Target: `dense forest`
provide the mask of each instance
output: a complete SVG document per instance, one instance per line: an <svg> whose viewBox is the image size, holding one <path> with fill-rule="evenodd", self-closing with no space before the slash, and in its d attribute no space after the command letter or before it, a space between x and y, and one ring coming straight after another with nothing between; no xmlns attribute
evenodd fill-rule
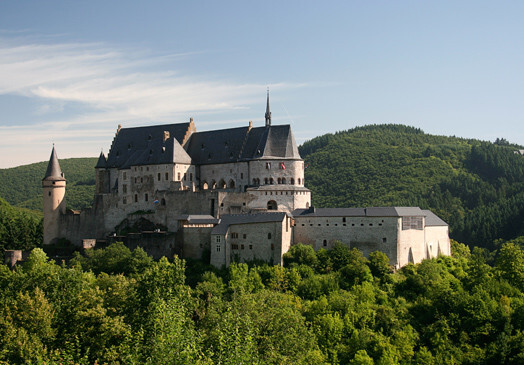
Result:
<svg viewBox="0 0 524 365"><path fill-rule="evenodd" d="M0 179L3 183L0 186L0 198L4 199L13 206L25 208L41 212L42 210L42 180L47 169L48 161L15 167L6 169L0 169ZM97 162L97 158L72 158L70 159L60 159L60 165L64 173L67 180L67 187L66 191L67 207L73 209L80 209L92 206L95 189L95 172L94 167Z"/></svg>
<svg viewBox="0 0 524 365"><path fill-rule="evenodd" d="M42 221L42 213L20 208L13 207L4 200L0 198L0 253L7 249L14 249L29 250L35 247L41 246L43 232Z"/></svg>
<svg viewBox="0 0 524 365"><path fill-rule="evenodd" d="M15 364L397 364L524 364L524 236L510 242L504 242L494 254L478 248L471 251L464 245L453 242L453 257L442 257L407 266L393 273L384 254L375 251L367 260L358 250L339 244L331 250L313 251L312 246L296 245L285 256L285 267L262 265L233 264L227 269L217 270L198 262L185 262L177 258L155 262L140 249L132 251L118 243L101 250L89 251L86 256L77 255L68 265L58 265L48 259L41 249L34 249L26 264L14 271L0 264L0 363Z"/></svg>
<svg viewBox="0 0 524 365"><path fill-rule="evenodd" d="M498 139L493 143L470 139L430 135L414 127L392 125L370 125L315 138L303 144L299 149L307 167L305 171L306 186L312 191L313 205L320 207L414 206L432 210L450 225L450 236L458 241L494 250L496 239L511 239L524 234L524 157L513 152L521 147L509 144L505 139ZM43 162L8 169L0 169L0 177L4 183L0 188L0 196L12 205L42 212L41 183L48 162ZM94 190L95 158L59 160L67 179L67 207L74 209L81 209L92 205Z"/></svg>
<svg viewBox="0 0 524 365"><path fill-rule="evenodd" d="M419 129L396 125L362 127L313 139L299 148L306 163L306 184L312 191L314 205L330 207L349 206L413 205L432 209L450 224L451 235L467 245L452 241L452 257L441 257L393 271L385 254L376 251L366 258L359 251L338 243L330 250L315 251L309 246L295 245L285 254L283 267L257 263L235 264L219 270L200 261L163 258L156 262L141 249L131 251L119 242L106 248L76 253L72 260L58 264L53 259L56 247L34 248L26 263L11 270L0 264L0 364L438 364L524 364L524 157L512 153L515 148L502 139L493 143L423 134ZM42 245L41 182L47 162L1 170L0 203L0 249L29 249ZM91 205L94 189L94 159L71 159L59 161L66 175L68 208L82 208Z"/></svg>
<svg viewBox="0 0 524 365"><path fill-rule="evenodd" d="M313 139L300 146L299 150L306 163L306 186L312 190L313 205L321 207L374 206L418 206L424 209L430 209L450 224L451 237L461 242L466 242L471 246L494 248L495 239L508 239L524 235L524 157L513 152L518 148L501 139L493 143L461 138L429 135L418 129L401 125L371 125L333 134L327 134Z"/></svg>

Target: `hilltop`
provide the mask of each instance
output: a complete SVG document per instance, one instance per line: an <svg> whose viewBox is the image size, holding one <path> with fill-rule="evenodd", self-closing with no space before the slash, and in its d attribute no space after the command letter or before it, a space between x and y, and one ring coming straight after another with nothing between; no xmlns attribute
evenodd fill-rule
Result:
<svg viewBox="0 0 524 365"><path fill-rule="evenodd" d="M4 182L0 186L0 197L4 199L11 205L38 211L42 212L42 188L41 182L47 167L48 161L35 163L6 169L0 169L0 179ZM95 174L94 167L97 161L97 158L72 158L68 159L60 159L60 165L67 180L67 208L81 209L91 206L95 190Z"/></svg>
<svg viewBox="0 0 524 365"><path fill-rule="evenodd" d="M387 125L369 125L315 138L298 147L306 165L306 185L312 190L313 204L320 207L367 206L417 206L432 210L450 224L450 236L462 242L491 248L492 241L499 238L509 239L524 234L524 158L512 152L520 147L499 139L498 144L471 139L430 135L416 128L391 124Z"/></svg>
<svg viewBox="0 0 524 365"><path fill-rule="evenodd" d="M307 167L305 173L307 187L312 191L313 205L320 207L415 206L432 210L450 224L450 237L474 245L492 248L495 239L511 239L524 234L524 158L512 152L523 147L508 144L504 139L493 143L470 139L431 135L412 127L391 124L366 126L317 137L303 144L299 149ZM41 181L48 162L41 162L8 169L0 169L0 177L4 183L0 188L0 196L12 205L41 211ZM96 158L75 158L59 160L67 179L67 208L81 209L91 205L94 192Z"/></svg>

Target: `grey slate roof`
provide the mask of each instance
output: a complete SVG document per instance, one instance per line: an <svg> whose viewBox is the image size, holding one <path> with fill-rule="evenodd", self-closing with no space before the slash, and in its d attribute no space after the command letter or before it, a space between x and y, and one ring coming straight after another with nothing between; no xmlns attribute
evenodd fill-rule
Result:
<svg viewBox="0 0 524 365"><path fill-rule="evenodd" d="M222 235L226 234L228 229L230 225L239 224L267 223L270 222L281 222L285 217L287 213L281 212L276 212L272 213L245 214L237 214L225 215L221 216L219 224L212 229L211 234L217 234Z"/></svg>
<svg viewBox="0 0 524 365"><path fill-rule="evenodd" d="M190 138L187 149L188 153L191 157L194 164L200 165L205 164L210 164L236 162L241 159L242 149L249 127L243 127L193 133Z"/></svg>
<svg viewBox="0 0 524 365"><path fill-rule="evenodd" d="M95 167L96 168L106 168L107 166L107 161L105 156L103 152L101 152L99 158Z"/></svg>
<svg viewBox="0 0 524 365"><path fill-rule="evenodd" d="M185 214L178 217L177 216L177 220L182 221L186 221L191 224L218 224L221 220L210 215L191 215Z"/></svg>
<svg viewBox="0 0 524 365"><path fill-rule="evenodd" d="M185 151L180 146L189 127L189 123L181 123L177 124L160 125L130 128L123 128L118 132L113 141L107 160L108 167L124 168L128 168L133 165L148 164L157 164L177 162L189 163L190 159ZM169 132L169 138L164 143L164 131Z"/></svg>
<svg viewBox="0 0 524 365"><path fill-rule="evenodd" d="M200 165L247 161L254 159L265 158L301 159L297 146L289 125L259 127L255 128L245 127L199 132L193 132L183 148L182 144L190 123L182 123L180 124L162 125L132 128L122 128L116 135L107 159L107 167L128 168L135 165L177 163L183 163ZM171 134L169 139L164 142L164 130Z"/></svg>
<svg viewBox="0 0 524 365"><path fill-rule="evenodd" d="M429 210L422 210L426 217L425 224L427 226L447 226L449 225L435 214Z"/></svg>
<svg viewBox="0 0 524 365"><path fill-rule="evenodd" d="M43 180L54 181L65 181L65 179L62 173L54 146L53 147L52 152L50 158L45 175L43 179Z"/></svg>
<svg viewBox="0 0 524 365"><path fill-rule="evenodd" d="M379 207L357 208L314 208L312 207L308 209L298 209L293 211L292 214L294 217L303 216L335 217L341 216L368 217L391 217L414 216L423 216L427 215L418 207Z"/></svg>
<svg viewBox="0 0 524 365"><path fill-rule="evenodd" d="M279 126L257 127L255 128L243 127L202 132L197 132L192 134L187 148L188 153L191 157L194 164L200 165L247 161L260 158L268 158L301 159L297 146L289 125L283 125Z"/></svg>

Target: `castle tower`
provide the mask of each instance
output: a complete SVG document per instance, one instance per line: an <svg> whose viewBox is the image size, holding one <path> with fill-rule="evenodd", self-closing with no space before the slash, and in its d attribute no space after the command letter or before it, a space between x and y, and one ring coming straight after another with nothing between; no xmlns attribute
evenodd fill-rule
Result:
<svg viewBox="0 0 524 365"><path fill-rule="evenodd" d="M265 117L265 126L271 126L271 116L269 98L269 89L268 87L267 94L267 101Z"/></svg>
<svg viewBox="0 0 524 365"><path fill-rule="evenodd" d="M43 205L44 221L43 244L50 244L59 237L59 223L60 215L65 213L66 204L65 195L66 181L60 167L54 146L53 147L51 155L45 175L42 181L43 193Z"/></svg>
<svg viewBox="0 0 524 365"><path fill-rule="evenodd" d="M109 171L107 168L107 161L105 156L103 152L101 152L97 163L95 167L96 175L96 191L95 189L96 194L105 194L110 193L110 178Z"/></svg>

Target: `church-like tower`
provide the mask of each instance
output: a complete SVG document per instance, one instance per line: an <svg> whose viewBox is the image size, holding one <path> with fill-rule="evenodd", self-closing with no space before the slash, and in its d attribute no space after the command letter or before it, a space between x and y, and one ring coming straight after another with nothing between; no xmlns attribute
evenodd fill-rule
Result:
<svg viewBox="0 0 524 365"><path fill-rule="evenodd" d="M53 148L45 175L42 181L43 193L43 211L44 215L43 230L43 244L51 244L55 239L59 237L59 223L60 215L65 213L66 205L65 195L66 181L60 167L54 146Z"/></svg>

